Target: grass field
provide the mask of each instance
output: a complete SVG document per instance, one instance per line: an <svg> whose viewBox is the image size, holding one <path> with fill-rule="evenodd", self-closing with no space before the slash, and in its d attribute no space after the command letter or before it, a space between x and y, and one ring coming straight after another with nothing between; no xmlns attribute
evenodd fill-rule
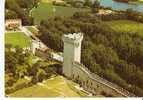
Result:
<svg viewBox="0 0 143 100"><path fill-rule="evenodd" d="M11 97L83 97L88 95L85 92L78 90L75 88L74 87L74 86L78 85L70 81L67 81L64 77L60 76L56 76L56 77L49 79L40 84L34 85L30 87L19 90L9 95Z"/></svg>
<svg viewBox="0 0 143 100"><path fill-rule="evenodd" d="M143 36L143 23L135 22L136 21L124 20L118 20L116 21L111 21L105 22L110 26L111 26L112 29L119 32L128 32L139 33L139 35Z"/></svg>
<svg viewBox="0 0 143 100"><path fill-rule="evenodd" d="M20 32L12 32L10 33L5 33L5 44L11 44L14 48L14 46L18 46L23 48L24 47L28 47L30 44L30 38L25 35L24 33Z"/></svg>
<svg viewBox="0 0 143 100"><path fill-rule="evenodd" d="M34 20L35 24L39 24L41 20L46 20L48 17L53 16L65 16L65 17L73 15L75 12L80 11L89 11L89 9L85 9L81 8L83 9L79 8L68 7L58 6L54 6L50 3L45 3L41 2L37 8L33 8L31 14L34 18Z"/></svg>

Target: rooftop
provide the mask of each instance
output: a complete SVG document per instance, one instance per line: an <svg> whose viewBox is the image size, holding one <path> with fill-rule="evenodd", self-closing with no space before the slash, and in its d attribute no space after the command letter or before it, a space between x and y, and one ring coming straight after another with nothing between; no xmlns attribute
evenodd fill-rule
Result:
<svg viewBox="0 0 143 100"><path fill-rule="evenodd" d="M6 19L6 22L11 22L20 21L21 23L21 19Z"/></svg>

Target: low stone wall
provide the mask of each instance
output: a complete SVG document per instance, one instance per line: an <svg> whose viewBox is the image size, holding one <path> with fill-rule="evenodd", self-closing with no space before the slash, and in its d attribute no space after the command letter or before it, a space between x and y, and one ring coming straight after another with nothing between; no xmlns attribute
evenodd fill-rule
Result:
<svg viewBox="0 0 143 100"><path fill-rule="evenodd" d="M100 94L108 96L112 97L110 96L125 97L135 97L135 95L130 93L122 88L118 86L117 85L110 82L102 78L95 74L90 72L84 65L74 62L73 64L72 73L72 79L78 83L81 84L82 87L86 90L90 92L95 95L100 95Z"/></svg>
<svg viewBox="0 0 143 100"><path fill-rule="evenodd" d="M38 49L36 49L35 55L40 57L44 59L49 59L50 58L50 54L49 53L45 51L45 52Z"/></svg>

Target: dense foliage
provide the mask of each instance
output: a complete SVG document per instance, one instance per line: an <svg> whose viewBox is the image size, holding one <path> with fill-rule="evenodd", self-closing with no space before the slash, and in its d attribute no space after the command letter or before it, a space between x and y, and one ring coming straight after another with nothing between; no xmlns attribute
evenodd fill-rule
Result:
<svg viewBox="0 0 143 100"><path fill-rule="evenodd" d="M124 20L128 19L126 20L131 20L139 22L142 22L143 24L143 14L139 12L135 11L131 9L127 9L126 11L117 11L114 13L106 15L98 15L101 19L107 21L111 20L115 20L126 19Z"/></svg>
<svg viewBox="0 0 143 100"><path fill-rule="evenodd" d="M29 25L33 23L33 18L29 15L30 11L33 7L37 7L39 0L6 0L5 7L6 8L5 11L5 18L7 19L11 19L18 18L22 19L23 25Z"/></svg>
<svg viewBox="0 0 143 100"><path fill-rule="evenodd" d="M41 31L41 36L39 36L40 39L51 48L57 51L62 51L63 49L63 43L61 39L62 35L65 34L77 32L81 32L84 33L84 39L82 45L82 63L87 67L93 72L99 74L100 76L105 78L117 84L134 93L139 96L143 96L143 43L143 37L139 36L138 33L121 33L113 31L110 27L103 22L103 21L96 17L91 15L90 13L75 13L73 17L69 18L60 18L62 17L49 18L48 20L42 21L39 27L40 33Z"/></svg>
<svg viewBox="0 0 143 100"><path fill-rule="evenodd" d="M6 90L8 87L12 87L18 80L22 79L26 76L30 78L31 78L31 83L34 84L38 82L42 82L43 80L48 78L52 76L53 74L55 75L60 72L59 69L61 65L57 63L52 64L48 64L51 62L48 60L37 60L33 58L36 56L31 55L29 51L23 49L18 47L18 46L14 48L13 49L11 45L6 45L5 56L5 75L9 77L8 80L6 77ZM22 85L21 87L25 88L25 84L24 87Z"/></svg>

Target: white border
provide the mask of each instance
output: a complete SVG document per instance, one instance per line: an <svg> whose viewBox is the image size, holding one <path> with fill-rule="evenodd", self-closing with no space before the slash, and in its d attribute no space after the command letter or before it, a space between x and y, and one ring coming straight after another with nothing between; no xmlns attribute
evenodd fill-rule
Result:
<svg viewBox="0 0 143 100"><path fill-rule="evenodd" d="M4 93L5 95L4 90L4 0L0 0L0 100L5 100L3 99L8 100L25 100L29 98L20 98L22 99L18 98L5 98ZM143 100L143 98L31 98L28 100L36 100L34 99L38 100L42 100L45 99L45 100L49 99L47 100L51 99L56 100L60 100L58 99L63 100L63 99L66 100L71 100L75 99L80 100L82 99L87 100L91 99L102 100L114 100L112 99L119 100Z"/></svg>
<svg viewBox="0 0 143 100"><path fill-rule="evenodd" d="M143 100L142 98L7 98L4 100L28 100L26 99L31 100Z"/></svg>
<svg viewBox="0 0 143 100"><path fill-rule="evenodd" d="M0 98L4 99L4 26L3 28L4 24L4 0L0 0Z"/></svg>

